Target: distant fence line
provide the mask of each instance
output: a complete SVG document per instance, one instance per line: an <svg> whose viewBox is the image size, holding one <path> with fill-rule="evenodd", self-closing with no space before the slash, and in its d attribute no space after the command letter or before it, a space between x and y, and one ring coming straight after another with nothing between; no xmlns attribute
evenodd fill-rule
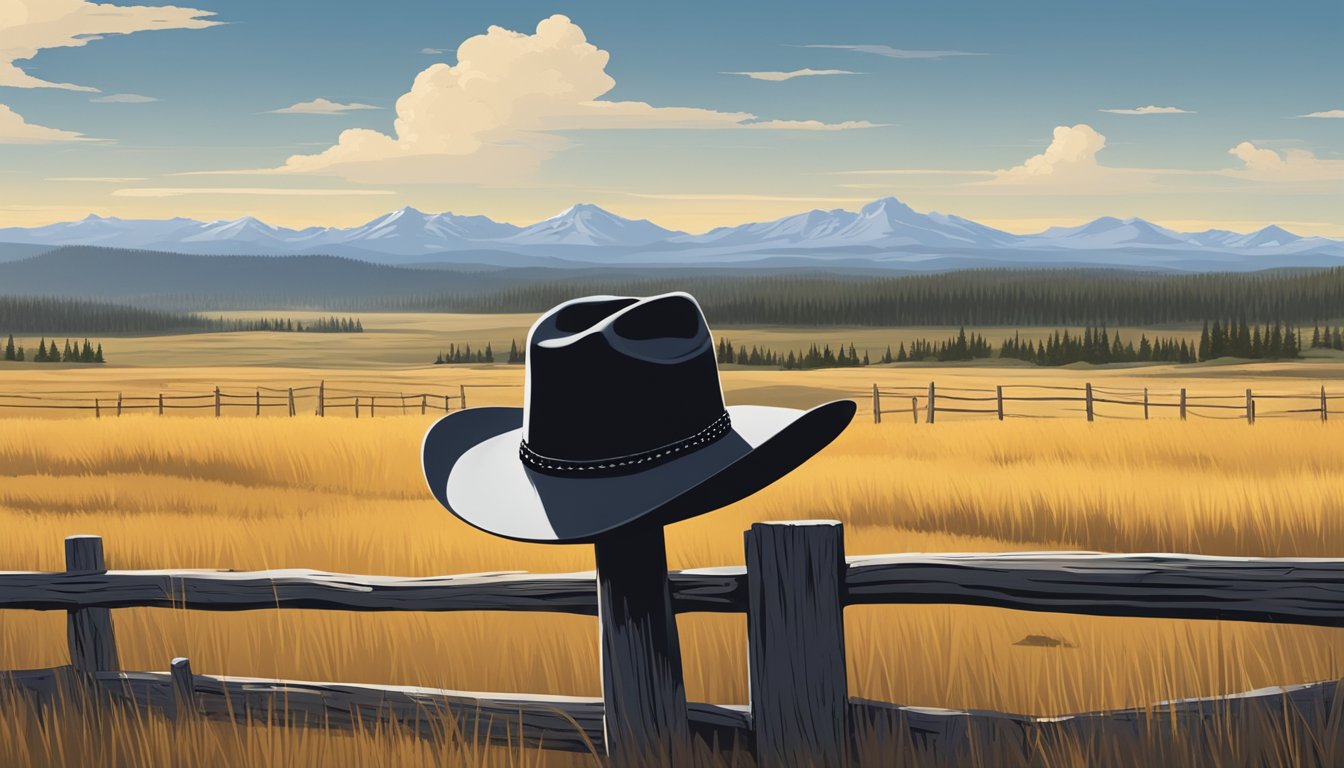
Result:
<svg viewBox="0 0 1344 768"><path fill-rule="evenodd" d="M1149 420L1153 409L1175 409L1182 422L1192 416L1211 419L1242 419L1253 425L1258 418L1313 415L1323 422L1329 419L1331 400L1344 399L1344 394L1328 395L1325 386L1310 394L1257 393L1247 387L1243 394L1190 394L1186 387L1159 397L1147 388L1105 388L1086 383L1081 386L1019 384L998 385L993 388L939 387L931 381L926 387L903 386L883 387L874 382L870 396L874 423L881 424L883 415L907 414L918 424L922 411L925 423L935 423L939 413L995 415L1000 422L1008 418L1059 418L1055 415L1010 413L1008 404L1028 402L1081 404L1065 410L1082 413L1089 422L1099 418ZM1277 401L1289 406L1299 403L1311 403L1303 407L1281 407L1263 413L1258 406L1259 401ZM1132 408L1129 413L1101 412L1099 404ZM903 403L908 397L909 407L883 409L883 398ZM1051 393L1047 394L1015 394L1021 391Z"/></svg>
<svg viewBox="0 0 1344 768"><path fill-rule="evenodd" d="M297 416L300 402L307 401L316 416L326 416L331 409L348 409L357 418L363 413L374 417L379 410L399 414L445 412L467 408L467 385L458 385L457 391L421 392L368 391L333 388L320 381L317 385L281 388L256 385L251 392L227 392L216 386L211 393L187 394L176 392L129 396L122 393L84 392L66 392L42 394L0 394L0 409L30 409L92 411L96 419L106 415L120 416L125 411L150 411L162 415L171 410L213 410L215 417L223 416L225 409L250 411L258 417L267 409L284 409L287 416Z"/></svg>

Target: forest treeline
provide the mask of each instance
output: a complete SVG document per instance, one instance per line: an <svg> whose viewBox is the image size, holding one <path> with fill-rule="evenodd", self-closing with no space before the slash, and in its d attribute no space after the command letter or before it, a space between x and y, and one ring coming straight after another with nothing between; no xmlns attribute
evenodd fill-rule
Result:
<svg viewBox="0 0 1344 768"><path fill-rule="evenodd" d="M134 335L242 331L316 332L357 333L364 330L361 320L356 317L320 317L306 322L283 318L242 318L206 317L202 315L144 308L121 304L48 296L35 297L15 296L0 296L0 327L19 334L81 334L89 333Z"/></svg>
<svg viewBox="0 0 1344 768"><path fill-rule="evenodd" d="M711 325L886 326L1139 326L1238 317L1250 322L1281 322L1305 325L1344 317L1344 268L1315 270L1179 275L1093 270L971 270L932 275L901 276L781 275L753 276L735 275L608 279L574 278L541 282L476 293L402 297L378 302L380 308L410 311L503 312L541 312L576 296L597 294L648 295L684 289L698 298Z"/></svg>
<svg viewBox="0 0 1344 768"><path fill-rule="evenodd" d="M40 339L38 347L31 354L21 345L17 345L11 333L5 343L3 349L3 361L23 362L28 361L39 363L106 363L102 346L99 342L95 348L88 338L84 338L82 348L77 340L72 343L70 339L66 339L63 350L53 338L49 346L45 337Z"/></svg>

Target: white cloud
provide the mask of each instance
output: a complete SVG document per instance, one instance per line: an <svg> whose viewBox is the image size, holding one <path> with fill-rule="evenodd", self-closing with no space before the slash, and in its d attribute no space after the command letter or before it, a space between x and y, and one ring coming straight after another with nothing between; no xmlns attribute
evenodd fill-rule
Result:
<svg viewBox="0 0 1344 768"><path fill-rule="evenodd" d="M950 50L919 50L899 49L886 45L834 45L814 44L800 47L824 49L839 49L871 54L896 59L935 59L948 57L969 56L982 56L988 54Z"/></svg>
<svg viewBox="0 0 1344 768"><path fill-rule="evenodd" d="M92 139L79 133L27 123L21 116L5 105L0 104L0 144L42 144L66 142L87 141Z"/></svg>
<svg viewBox="0 0 1344 768"><path fill-rule="evenodd" d="M1053 139L1044 152L1029 158L1020 165L995 172L994 182L1029 182L1035 180L1075 179L1093 175L1103 168L1096 163L1096 155L1105 145L1105 137L1085 123L1072 126L1057 126L1053 132Z"/></svg>
<svg viewBox="0 0 1344 768"><path fill-rule="evenodd" d="M821 70L806 68L792 71L752 71L722 72L726 74L744 76L756 80L771 81L776 82L789 80L800 77L844 75L855 75L860 73L846 70L832 69L825 69Z"/></svg>
<svg viewBox="0 0 1344 768"><path fill-rule="evenodd" d="M381 107L359 103L344 103L334 102L324 98L317 98L310 101L296 103L287 107L268 111L273 114L337 115L347 112L365 110L379 110Z"/></svg>
<svg viewBox="0 0 1344 768"><path fill-rule="evenodd" d="M1170 106L1162 106L1149 105L1133 108L1122 108L1104 109L1098 110L1101 112L1124 115L1147 115L1170 114L1196 114L1192 111Z"/></svg>
<svg viewBox="0 0 1344 768"><path fill-rule="evenodd" d="M1243 161L1244 167L1228 174L1236 177L1267 182L1291 182L1336 181L1344 180L1344 160L1330 160L1318 158L1310 151L1299 149L1287 149L1281 153L1271 149L1260 147L1249 141L1239 143L1227 152Z"/></svg>
<svg viewBox="0 0 1344 768"><path fill-rule="evenodd" d="M252 187L198 187L194 188L169 187L165 188L129 188L116 190L111 195L119 197L148 198L158 198L201 195L283 196L288 197L311 196L385 196L394 194L393 190L357 189L324 189L302 188Z"/></svg>
<svg viewBox="0 0 1344 768"><path fill-rule="evenodd" d="M143 95L124 93L110 94L90 99L91 102L98 103L147 103L160 101L157 98Z"/></svg>
<svg viewBox="0 0 1344 768"><path fill-rule="evenodd" d="M429 47L425 47L420 50L420 54L431 55L439 55L445 53L445 49L435 48Z"/></svg>
<svg viewBox="0 0 1344 768"><path fill-rule="evenodd" d="M172 6L127 6L88 2L84 0L0 0L0 86L27 88L53 88L93 92L98 89L70 83L52 82L27 74L16 62L29 60L45 48L80 47L108 35L157 30L205 28L219 23L208 18L213 12Z"/></svg>
<svg viewBox="0 0 1344 768"><path fill-rule="evenodd" d="M560 132L579 130L655 129L756 129L802 131L841 130L875 127L864 121L831 123L809 120L762 120L753 114L688 107L660 107L637 101L613 101L600 99L616 85L605 69L610 55L587 41L582 29L563 16L557 14L540 22L532 35L493 26L484 34L470 37L457 48L457 64L435 63L417 75L409 92L397 99L393 135L363 128L343 131L336 144L317 154L291 156L282 167L262 172L328 174L371 183L415 182L502 183L534 173L543 161L570 145Z"/></svg>
<svg viewBox="0 0 1344 768"><path fill-rule="evenodd" d="M1299 115L1296 117L1303 118L1344 119L1344 109L1333 109L1329 110L1316 112Z"/></svg>

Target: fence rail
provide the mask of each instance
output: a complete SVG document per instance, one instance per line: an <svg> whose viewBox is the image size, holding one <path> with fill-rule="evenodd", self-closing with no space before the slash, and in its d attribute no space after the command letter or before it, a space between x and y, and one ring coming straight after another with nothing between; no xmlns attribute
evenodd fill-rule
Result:
<svg viewBox="0 0 1344 768"><path fill-rule="evenodd" d="M1150 420L1152 409L1161 408L1177 409L1179 420L1186 420L1191 416L1203 418L1244 418L1248 424L1254 424L1258 418L1315 415L1323 422L1329 419L1332 401L1344 399L1344 394L1328 394L1324 385L1314 393L1255 393L1250 387L1240 394L1190 394L1185 387L1163 395L1167 400L1160 400L1147 388L1101 388L1088 383L1078 386L1007 384L988 389L937 387L933 381L926 387L893 386L883 387L874 382L870 396L874 423L881 423L885 414L910 414L916 424L923 410L926 423L934 423L938 413L993 414L1001 421L1010 418L1051 418L1047 415L1009 412L1008 403L1083 403L1083 409L1062 409L1071 411L1080 410L1088 422L1101 418ZM896 397L900 403L909 398L910 408L883 409L883 397ZM1117 406L1134 409L1126 413L1101 412L1097 405ZM1062 394L1007 394L1004 389L1049 391ZM943 400L958 403L994 403L993 407L978 408L961 405L942 405ZM1283 402L1275 411L1260 411L1259 401ZM1235 411L1235 416L1204 413L1204 411ZM1306 407L1290 407L1297 403L1312 403ZM990 394L948 394L949 392ZM924 396L922 407L920 393Z"/></svg>
<svg viewBox="0 0 1344 768"><path fill-rule="evenodd" d="M332 388L321 382L314 385L283 388L256 386L250 392L226 391L217 386L210 392L195 394L178 392L149 395L126 395L120 392L100 391L40 394L20 393L0 393L0 409L27 409L91 411L100 419L105 413L118 416L127 411L156 411L160 416L169 410L213 410L216 417L224 416L225 410L251 412L259 417L266 409L284 409L289 417L297 416L301 405L318 416L325 416L329 409L347 409L357 417L364 413L375 417L380 409L385 413L409 414L460 410L467 407L467 385L458 385L457 390L409 392L355 390Z"/></svg>
<svg viewBox="0 0 1344 768"><path fill-rule="evenodd" d="M918 740L950 755L965 749L972 730L1027 742L1043 734L1071 731L1136 736L1158 726L1187 729L1191 720L1249 714L1290 717L1312 729L1338 724L1341 682L1324 682L1120 710L1051 717L910 707L849 697L845 684L843 606L942 603L1093 615L1269 622L1344 628L1344 559L1207 557L1190 555L1041 552L993 554L918 554L844 557L843 526L832 521L756 524L746 533L746 566L668 572L673 611L748 614L750 705L685 704L690 736L703 747L753 750L762 765L845 765L853 739L861 736ZM495 742L601 754L607 747L609 703L597 698L467 692L404 686L294 681L193 674L188 659L174 659L167 672L123 672L119 664L110 610L131 607L232 611L284 608L372 611L545 611L598 616L599 580L594 572L558 574L496 573L415 578L334 574L312 571L106 570L98 536L67 538L65 572L0 572L0 609L67 610L70 666L0 673L0 680L45 706L55 706L67 692L94 692L179 717L206 717L332 727L380 721L402 724L425 738L440 738L450 731Z"/></svg>

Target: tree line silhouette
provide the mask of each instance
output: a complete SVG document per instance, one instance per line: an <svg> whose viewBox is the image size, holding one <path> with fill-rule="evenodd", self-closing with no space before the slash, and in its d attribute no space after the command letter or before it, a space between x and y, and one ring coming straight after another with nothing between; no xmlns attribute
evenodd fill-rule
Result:
<svg viewBox="0 0 1344 768"><path fill-rule="evenodd" d="M321 317L306 324L301 321L295 321L291 318L226 319L222 318L217 319L220 326L213 330L287 332L348 333L362 333L364 329L361 322L357 317Z"/></svg>
<svg viewBox="0 0 1344 768"><path fill-rule="evenodd" d="M87 338L84 339L82 347L77 341L73 343L66 338L63 350L58 347L55 339L48 345L44 336L31 358L31 362L42 363L53 362L76 363L104 363L105 359L101 342L95 348ZM28 361L28 355L23 346L16 345L13 335L9 335L3 350L3 359L7 361Z"/></svg>

